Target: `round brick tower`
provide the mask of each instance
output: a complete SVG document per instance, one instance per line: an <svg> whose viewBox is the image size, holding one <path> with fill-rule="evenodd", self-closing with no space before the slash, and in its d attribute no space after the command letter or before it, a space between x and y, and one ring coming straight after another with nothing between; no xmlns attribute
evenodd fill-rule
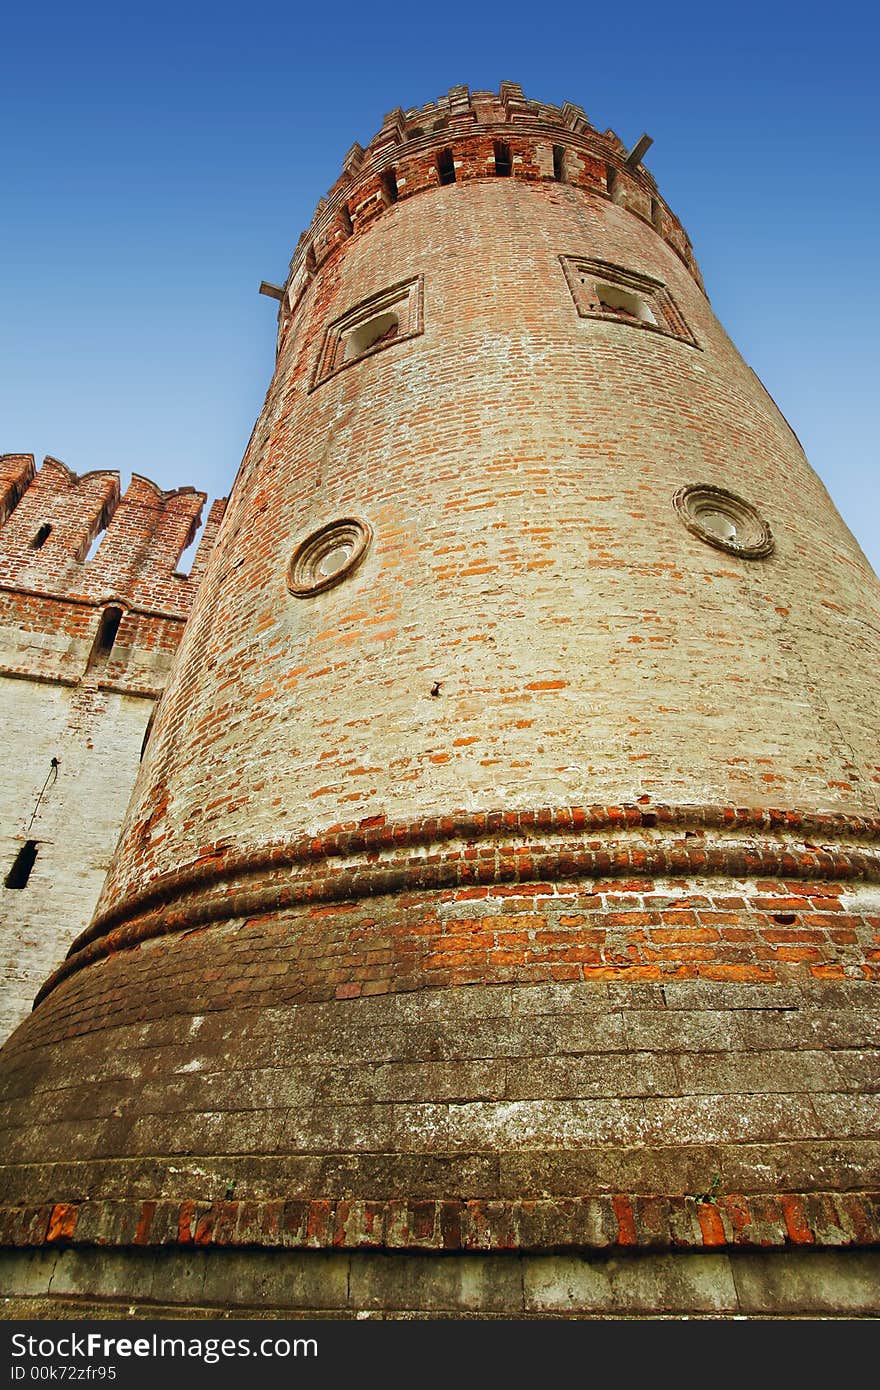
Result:
<svg viewBox="0 0 880 1390"><path fill-rule="evenodd" d="M155 722L99 911L4 1052L6 1276L14 1313L112 1309L514 1316L864 1312L877 1308L876 1014L870 1009L878 956L878 582L779 412L713 316L686 235L637 156L574 107L539 104L508 83L495 95L458 88L425 109L392 113L366 151L357 146L298 246L280 302L277 367Z"/></svg>

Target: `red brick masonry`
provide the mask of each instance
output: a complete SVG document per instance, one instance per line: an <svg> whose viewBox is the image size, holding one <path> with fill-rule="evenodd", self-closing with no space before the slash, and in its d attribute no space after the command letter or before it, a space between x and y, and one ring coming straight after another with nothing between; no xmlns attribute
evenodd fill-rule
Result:
<svg viewBox="0 0 880 1390"><path fill-rule="evenodd" d="M787 1246L862 1247L880 1245L880 1192L813 1193L728 1194L714 1199L629 1194L530 1201L470 1200L417 1201L299 1200L197 1202L193 1201L89 1202L0 1209L0 1245L22 1247L75 1242L79 1245L138 1246L184 1245L275 1248L485 1251L638 1248L699 1249L725 1247L779 1248Z"/></svg>
<svg viewBox="0 0 880 1390"><path fill-rule="evenodd" d="M298 924L297 955L306 999L500 979L515 980L602 978L660 979L669 974L771 982L781 966L802 961L817 975L842 976L847 964L869 979L880 974L880 916L847 911L840 899L849 880L880 880L880 821L833 815L805 815L777 810L629 805L465 814L394 824L369 822L243 855L217 847L198 862L165 876L96 918L40 992L41 1000L65 978L94 961L152 938L241 917L271 937L272 915L302 905L332 904L330 914L313 909L311 926ZM379 925L358 906L377 896L400 895L401 917L391 947L387 912ZM669 882L655 887L654 878L707 877L702 894L682 881L680 902ZM411 894L431 893L414 923L406 920ZM350 937L348 961L339 955L338 930ZM471 904L466 915L444 913L442 905ZM715 877L738 880L733 885L710 882ZM614 842L626 830L637 837ZM594 880L585 896L583 879Z"/></svg>

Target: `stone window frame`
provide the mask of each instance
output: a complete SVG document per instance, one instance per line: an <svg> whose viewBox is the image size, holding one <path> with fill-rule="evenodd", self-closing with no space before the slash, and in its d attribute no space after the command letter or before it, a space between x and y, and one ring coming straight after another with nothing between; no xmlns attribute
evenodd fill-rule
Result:
<svg viewBox="0 0 880 1390"><path fill-rule="evenodd" d="M306 535L295 547L288 566L287 583L290 591L296 598L309 598L333 587L355 571L363 560L373 540L373 528L363 517L346 516L329 521ZM348 548L348 555L339 566L327 574L320 569L322 559L338 548Z"/></svg>
<svg viewBox="0 0 880 1390"><path fill-rule="evenodd" d="M712 483L690 483L677 488L672 500L673 507L687 530L706 544L742 559L754 560L768 557L775 550L775 541L770 525L755 505L738 494ZM702 516L713 512L719 514L735 527L735 537L725 537L713 526L706 524Z"/></svg>
<svg viewBox="0 0 880 1390"><path fill-rule="evenodd" d="M420 335L424 330L423 292L424 278L422 274L398 282L360 301L325 328L310 391L339 373L394 345ZM373 319L394 310L398 315L399 329L393 338L377 342L348 358L344 358L345 344L350 335Z"/></svg>
<svg viewBox="0 0 880 1390"><path fill-rule="evenodd" d="M665 282L647 274L588 256L563 254L559 257L574 304L580 317L616 323L673 338L699 350L699 345ZM650 323L594 306L591 292L599 284L605 284L633 294L643 300L656 321Z"/></svg>

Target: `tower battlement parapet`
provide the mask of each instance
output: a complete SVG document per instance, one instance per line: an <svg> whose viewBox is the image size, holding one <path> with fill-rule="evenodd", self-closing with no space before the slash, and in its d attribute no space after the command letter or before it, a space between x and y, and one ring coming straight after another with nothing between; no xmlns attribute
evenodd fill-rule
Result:
<svg viewBox="0 0 880 1390"><path fill-rule="evenodd" d="M226 504L222 500L213 505L189 576L174 569L198 531L206 495L189 486L166 491L137 473L122 494L117 471L99 470L78 475L57 459L47 457L38 472L30 455L0 455L0 608L6 630L0 664L5 674L33 676L75 685L88 667L106 613L111 611L115 626L112 659L102 662L101 685L155 695L164 683L165 667L176 648ZM135 648L148 660L131 660Z"/></svg>
<svg viewBox="0 0 880 1390"><path fill-rule="evenodd" d="M394 203L447 184L501 176L536 183L553 181L609 200L648 223L670 245L702 289L702 280L687 233L658 192L656 181L640 162L629 162L626 146L614 132L594 129L581 107L567 102L559 106L526 99L519 85L502 81L498 94L455 87L436 101L404 112L399 106L386 115L381 128L365 148L355 143L344 157L342 173L317 207L309 228L299 238L279 309L279 340L314 273L350 238L367 228Z"/></svg>

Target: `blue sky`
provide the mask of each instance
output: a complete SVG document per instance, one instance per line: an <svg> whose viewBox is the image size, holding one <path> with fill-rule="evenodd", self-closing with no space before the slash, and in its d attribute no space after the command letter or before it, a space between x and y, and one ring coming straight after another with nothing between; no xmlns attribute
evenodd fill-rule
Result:
<svg viewBox="0 0 880 1390"><path fill-rule="evenodd" d="M421 105L457 84L494 89L503 78L521 83L530 98L580 104L600 130L610 126L629 144L645 129L656 141L645 161L692 237L715 311L785 414L875 568L880 570L880 484L876 462L880 277L877 270L880 132L876 92L880 23L876 7L843 2L831 7L745 1L723 8L691 3L576 6L380 3L299 6L295 3L103 5L50 3L7 11L0 30L0 450L55 454L80 473L98 467L142 472L165 487L193 484L215 496L227 492L267 386L274 358L275 304L256 293L261 278L282 282L296 241L353 142L367 143L389 108Z"/></svg>

